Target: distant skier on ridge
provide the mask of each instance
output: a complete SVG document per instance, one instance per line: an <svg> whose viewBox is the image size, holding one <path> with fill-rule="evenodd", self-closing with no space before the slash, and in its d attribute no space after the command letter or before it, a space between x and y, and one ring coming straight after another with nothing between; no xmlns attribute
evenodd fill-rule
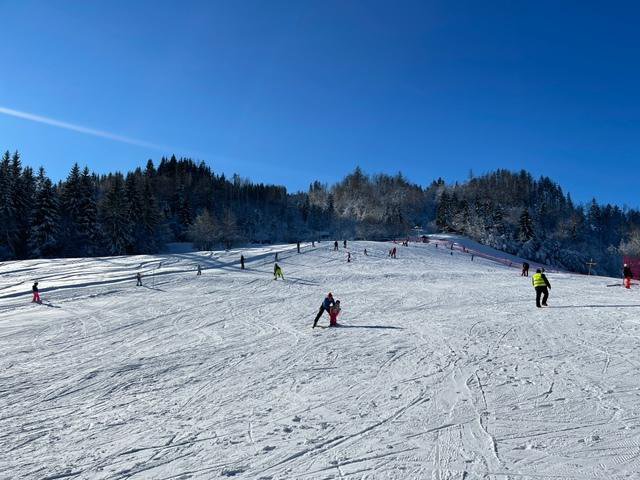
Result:
<svg viewBox="0 0 640 480"><path fill-rule="evenodd" d="M628 264L624 264L623 270L624 284L625 288L630 289L631 284L631 280L633 277L633 273L629 265Z"/></svg>

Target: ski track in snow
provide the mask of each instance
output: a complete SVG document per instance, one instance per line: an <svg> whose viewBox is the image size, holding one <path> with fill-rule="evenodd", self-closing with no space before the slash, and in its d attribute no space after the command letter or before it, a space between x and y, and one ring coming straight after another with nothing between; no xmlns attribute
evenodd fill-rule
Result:
<svg viewBox="0 0 640 480"><path fill-rule="evenodd" d="M185 479L189 478L314 479L606 479L640 478L640 291L604 288L612 279L551 273L550 309L536 310L530 278L521 278L515 269L426 244L398 247L398 259L387 259L388 243L350 242L353 263L346 263L345 249L335 252L331 241L297 252L290 246L152 256L18 261L0 264L0 450L0 479ZM313 317L328 290L343 302L342 328L311 328ZM279 257L286 281L272 281L273 252L286 249ZM30 304L29 288L38 277L45 305ZM143 272L145 287L134 287L137 269ZM240 270L237 262L241 251L247 259L247 271ZM195 264L203 265L203 275L196 278Z"/></svg>

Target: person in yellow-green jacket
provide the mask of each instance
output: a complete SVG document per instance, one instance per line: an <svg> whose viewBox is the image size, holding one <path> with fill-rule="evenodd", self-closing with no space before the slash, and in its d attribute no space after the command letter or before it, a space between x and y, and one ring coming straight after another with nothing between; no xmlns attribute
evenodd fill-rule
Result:
<svg viewBox="0 0 640 480"><path fill-rule="evenodd" d="M532 285L534 286L536 293L536 306L539 308L547 306L547 301L549 294L549 290L551 287L550 283L540 267L532 277ZM540 301L542 296L542 302Z"/></svg>
<svg viewBox="0 0 640 480"><path fill-rule="evenodd" d="M279 276L281 279L284 280L283 272L281 267L276 263L275 262L274 269L274 280L277 280Z"/></svg>

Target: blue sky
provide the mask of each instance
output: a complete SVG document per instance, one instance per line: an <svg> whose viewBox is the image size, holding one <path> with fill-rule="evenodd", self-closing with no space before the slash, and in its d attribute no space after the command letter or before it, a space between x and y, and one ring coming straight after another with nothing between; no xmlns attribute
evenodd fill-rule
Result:
<svg viewBox="0 0 640 480"><path fill-rule="evenodd" d="M205 160L214 170L304 190L315 178L331 184L359 165L369 172L403 172L413 181L426 185L439 175L450 181L466 179L471 169L477 174L497 168L525 169L554 178L580 202L595 196L601 201L640 207L640 41L637 31L640 7L630 3L601 2L355 1L99 1L92 2L0 0L3 40L0 44L0 106L140 141L134 144L62 128L0 113L0 149L21 150L25 163L45 167L54 179L64 177L74 161L100 172L129 169L172 153Z"/></svg>

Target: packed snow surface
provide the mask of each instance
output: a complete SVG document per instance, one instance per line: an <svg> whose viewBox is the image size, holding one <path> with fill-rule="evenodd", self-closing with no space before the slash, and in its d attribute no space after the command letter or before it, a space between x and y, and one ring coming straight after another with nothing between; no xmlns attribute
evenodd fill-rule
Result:
<svg viewBox="0 0 640 480"><path fill-rule="evenodd" d="M324 242L297 254L292 246L150 256L8 262L0 265L0 333L2 340L0 399L0 478L175 479L199 478L302 479L607 479L640 478L640 291L612 285L621 281L561 273L549 274L552 285L549 309L536 309L532 284L515 269L429 244L398 245L398 259L387 258L390 243L350 242L353 261L347 264L345 250ZM310 328L323 297L331 290L342 303L341 328ZM273 251L288 250L279 254L286 281L273 281ZM39 279L44 305L31 304L30 290L33 279ZM135 272L142 271L144 287L135 287ZM247 258L247 270L239 269L240 252ZM194 274L197 263L203 266L202 277Z"/></svg>

